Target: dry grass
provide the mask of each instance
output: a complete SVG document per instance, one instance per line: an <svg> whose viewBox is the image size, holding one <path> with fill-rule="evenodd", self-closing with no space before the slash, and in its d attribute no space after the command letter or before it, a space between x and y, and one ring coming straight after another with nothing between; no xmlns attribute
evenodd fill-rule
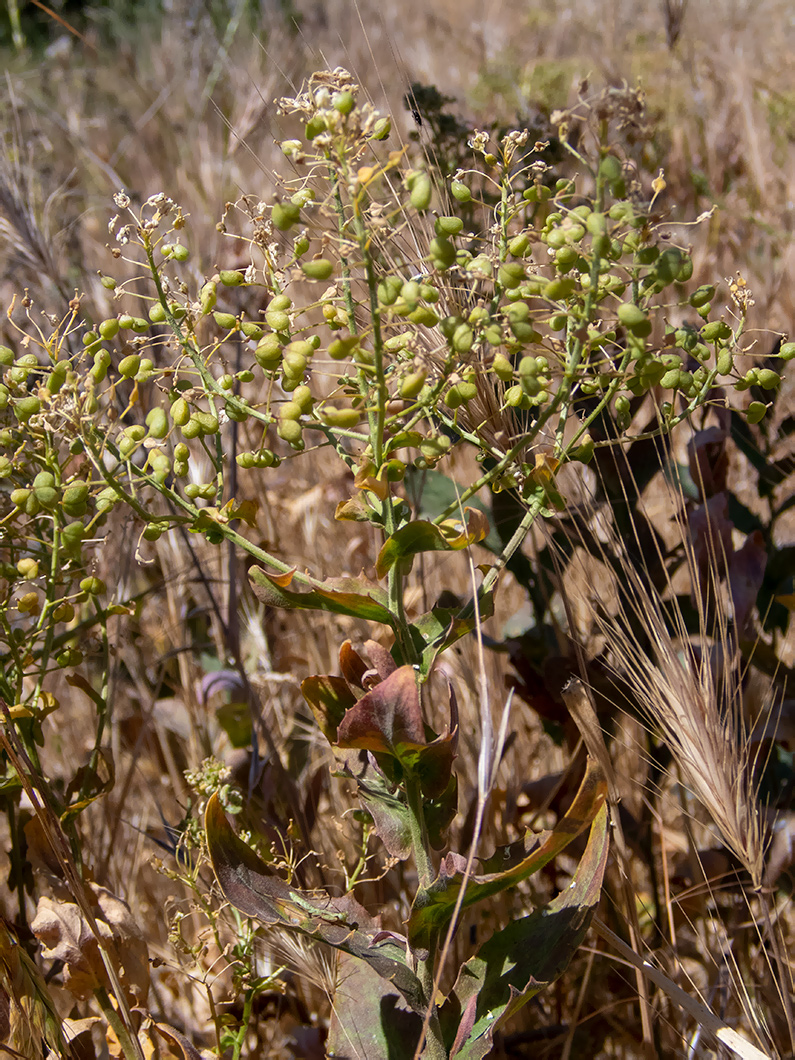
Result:
<svg viewBox="0 0 795 1060"><path fill-rule="evenodd" d="M391 108L403 140L414 128L401 102L410 80L430 83L453 96L474 126L521 117L544 124L550 110L573 102L581 79L615 84L641 76L660 130L640 163L651 173L664 166L673 222L719 204L710 224L693 231L696 283L742 272L753 289L760 350L795 320L795 260L790 237L795 174L794 20L784 0L761 0L750 17L742 4L687 5L676 45L659 4L597 1L518 7L506 1L389 5L334 0L296 5L303 18L299 34L273 23L249 40L241 32L224 55L206 25L193 39L174 18L94 55L72 41L39 65L11 62L3 87L5 155L0 168L0 256L4 301L25 284L55 313L76 286L86 291L98 320L113 309L95 274L106 258L109 193L122 186L141 199L162 188L192 215L194 269L210 273L226 246L216 226L222 203L243 191L268 198L280 131L272 103L321 62L351 67L379 105ZM236 925L228 914L212 938L198 896L158 867L173 869L172 834L194 798L183 775L210 755L227 764L253 806L249 817L289 859L308 845L315 853L297 870L307 882L341 886L365 857L358 898L396 928L405 917L410 870L362 843L346 784L328 778L329 751L317 738L297 686L308 673L336 672L341 640L363 641L374 632L355 620L267 612L241 589L245 580L228 553L172 531L136 557L137 537L118 519L97 556L97 572L125 596L144 594L137 615L111 628L110 741L116 764L116 788L80 818L86 858L98 882L124 897L145 934L154 969L152 1010L205 1047L212 1043L211 1006L226 1004L240 1016L227 958ZM636 695L632 714L608 711L625 815L622 821L631 862L612 866L601 916L621 935L634 920L638 951L653 953L670 977L774 1056L794 1049L781 992L791 990L792 916L764 873L770 830L755 795L767 747L755 743L743 696L750 674L717 596L701 595L704 644L665 620L665 603L683 590L672 581L653 589L626 558L619 576L606 569L599 600L582 589L595 583L593 570L567 572L568 602L586 659L606 652L597 699L602 708L612 694L626 709L628 684ZM720 1056L663 992L650 999L644 1029L635 977L603 951L583 952L560 983L530 1006L503 1037L504 1056ZM369 567L378 547L373 527L334 523L332 512L349 485L319 456L315 463L286 461L262 489L268 550L320 576ZM560 735L527 705L514 706L513 737L483 821L480 849L484 851L558 815L572 786L575 734ZM321 1056L330 970L325 954L288 952L285 940L265 939L261 967L284 963L290 972L254 1013L247 1056ZM461 708L460 809L453 840L467 850L476 807L482 682L490 689L495 725L504 699L507 655L487 652L484 672L468 641L444 657ZM234 657L242 659L257 708L257 754L234 748L217 717L223 693L202 694L201 680ZM92 747L86 700L64 684L42 760L47 775L66 784ZM417 565L408 601L419 613L444 590L466 596L471 575L467 557L457 555ZM492 924L551 895L573 864L563 860L462 930L486 937ZM544 697L576 666L558 583L549 576L553 633L541 684ZM502 643L505 625L526 603L525 589L507 575L485 634ZM603 513L590 511L586 525L621 556ZM684 515L666 528L686 551L690 539ZM781 707L781 683L759 678L770 690L769 717ZM629 911L620 872L628 871L638 907ZM0 909L13 922L19 897L5 894ZM200 891L213 890L207 865L198 869ZM658 480L648 506L668 504ZM462 465L455 476L465 483L473 468ZM174 914L184 915L175 947ZM720 570L717 542L709 560ZM467 949L460 936L452 957Z"/></svg>

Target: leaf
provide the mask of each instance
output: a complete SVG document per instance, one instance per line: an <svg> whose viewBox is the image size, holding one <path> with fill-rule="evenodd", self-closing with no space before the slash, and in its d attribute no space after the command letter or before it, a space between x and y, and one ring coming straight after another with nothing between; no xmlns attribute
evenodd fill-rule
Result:
<svg viewBox="0 0 795 1060"><path fill-rule="evenodd" d="M448 520L440 526L423 520L413 521L388 538L380 550L376 563L376 575L382 579L400 560L409 558L421 552L459 550L484 539L488 532L488 520L484 512L471 508L465 508L466 523L462 526L460 520Z"/></svg>
<svg viewBox="0 0 795 1060"><path fill-rule="evenodd" d="M393 984L415 1012L424 1013L426 1004L423 988L413 971L406 965L406 941L380 930L376 921L351 897L334 898L327 894L318 895L299 891L274 874L263 860L238 838L230 826L216 792L209 800L205 815L205 824L209 853L217 880L227 900L246 915L322 941L335 948L363 959L383 978Z"/></svg>
<svg viewBox="0 0 795 1060"><path fill-rule="evenodd" d="M181 1032L167 1024L160 1022L154 1021L153 1025L161 1036L171 1044L176 1045L180 1050L185 1060L203 1060L199 1051Z"/></svg>
<svg viewBox="0 0 795 1060"><path fill-rule="evenodd" d="M425 732L418 694L416 672L412 666L402 666L384 680L375 686L352 706L346 713L338 728L337 739L338 746L345 748L362 748L376 752L386 752L398 757L402 748L419 747L425 745Z"/></svg>
<svg viewBox="0 0 795 1060"><path fill-rule="evenodd" d="M291 609L315 610L344 615L393 626L396 619L385 605L386 593L361 579L334 579L324 583L311 581L312 588L306 592L295 592L287 589L293 574L272 577L259 567L253 567L248 570L253 593L266 605Z"/></svg>
<svg viewBox="0 0 795 1060"><path fill-rule="evenodd" d="M593 820L586 849L570 885L548 905L494 933L462 967L448 1001L439 1016L450 1038L453 1028L457 1031L450 1054L461 1060L479 1060L491 1052L494 1034L514 1013L564 972L583 939L599 901L609 848L608 808L602 803Z"/></svg>
<svg viewBox="0 0 795 1060"><path fill-rule="evenodd" d="M595 761L589 758L584 779L568 811L552 830L526 837L528 849L525 857L503 871L471 876L467 882L461 908L465 908L515 885L540 869L559 853L593 821L606 799L607 785L603 770ZM463 872L464 860L460 855L449 854L442 862L437 879L427 888L416 894L408 924L408 937L412 948L427 950L433 935L442 929L451 916L464 881Z"/></svg>
<svg viewBox="0 0 795 1060"><path fill-rule="evenodd" d="M304 698L311 709L322 733L331 744L336 743L338 727L347 710L354 705L356 701L343 677L318 675L305 679L300 686Z"/></svg>
<svg viewBox="0 0 795 1060"><path fill-rule="evenodd" d="M42 951L44 958L64 961L65 966L64 985L77 999L85 999L99 989L108 989L110 985L99 948L98 940L76 903L51 899L45 896L39 899L36 916L31 924L31 928L43 947ZM126 903L106 889L90 883L86 889L94 904L93 914L105 948L114 952L122 983L132 1000L138 1003L146 998L149 988L149 967L147 947L140 930Z"/></svg>
<svg viewBox="0 0 795 1060"><path fill-rule="evenodd" d="M419 470L409 464L404 480L408 494L416 512L420 517L433 520L458 503L465 489L441 472L429 469ZM497 555L501 552L504 542L490 522L489 532L480 544ZM488 509L478 497L470 497L467 503L488 518Z"/></svg>
<svg viewBox="0 0 795 1060"><path fill-rule="evenodd" d="M420 675L424 678L429 674L435 660L440 654L474 629L477 624L477 617L482 621L494 615L494 589L484 593L478 591L478 607L477 614L472 599L461 607L453 608L437 607L421 616L413 623L411 628L419 642L416 646L421 653Z"/></svg>
<svg viewBox="0 0 795 1060"><path fill-rule="evenodd" d="M419 778L424 796L431 798L441 795L448 786L457 740L457 730L429 741L426 736L417 686L417 674L413 666L404 666L397 669L370 690L347 711L337 730L337 746L342 748L365 749L377 754L387 754L398 760L404 768L412 771Z"/></svg>
<svg viewBox="0 0 795 1060"><path fill-rule="evenodd" d="M79 767L66 790L66 798L67 804L73 795L80 793L82 797L76 802L70 803L59 818L64 825L76 817L92 802L111 791L115 783L115 769L111 751L100 748L97 751L97 763L95 769L89 764ZM101 777L100 772L104 772L105 776Z"/></svg>
<svg viewBox="0 0 795 1060"><path fill-rule="evenodd" d="M764 579L768 556L763 534L758 529L748 535L743 545L731 558L729 566L729 584L731 593L735 624L742 633L750 632L748 626L751 615Z"/></svg>
<svg viewBox="0 0 795 1060"><path fill-rule="evenodd" d="M366 1057L375 1060L402 1060L413 1055L421 1033L422 1019L419 1014L406 1008L400 993L364 962L346 954L341 954L337 970L337 988L335 992L326 1048L326 1055L340 1057Z"/></svg>

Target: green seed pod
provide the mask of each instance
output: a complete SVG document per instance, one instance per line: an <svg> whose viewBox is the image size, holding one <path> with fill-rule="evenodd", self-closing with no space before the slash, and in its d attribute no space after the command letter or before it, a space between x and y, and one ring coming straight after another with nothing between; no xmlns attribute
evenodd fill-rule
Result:
<svg viewBox="0 0 795 1060"><path fill-rule="evenodd" d="M622 303L617 310L617 316L619 321L634 335L641 337L647 336L651 331L651 322L645 312L638 306L633 303Z"/></svg>
<svg viewBox="0 0 795 1060"><path fill-rule="evenodd" d="M731 328L724 321L714 321L705 325L701 330L701 337L704 342L715 342L729 339L732 334Z"/></svg>
<svg viewBox="0 0 795 1060"><path fill-rule="evenodd" d="M341 114L346 115L350 114L354 107L355 103L355 99L352 93L346 90L335 93L332 98L332 107Z"/></svg>
<svg viewBox="0 0 795 1060"><path fill-rule="evenodd" d="M443 271L450 267L455 263L456 257L455 247L446 239L442 237L436 237L430 241L429 250L429 256L432 263L437 270Z"/></svg>
<svg viewBox="0 0 795 1060"><path fill-rule="evenodd" d="M508 250L511 255L518 258L524 257L529 249L530 243L528 235L525 231L510 239L508 246Z"/></svg>
<svg viewBox="0 0 795 1060"><path fill-rule="evenodd" d="M758 424L764 417L768 408L763 402L757 401L753 401L748 407L746 414L747 421L751 424Z"/></svg>
<svg viewBox="0 0 795 1060"><path fill-rule="evenodd" d="M302 385L296 388L292 393L292 401L300 406L302 413L310 413L313 406L314 400L311 390L308 386Z"/></svg>
<svg viewBox="0 0 795 1060"><path fill-rule="evenodd" d="M468 186L462 182L457 180L453 180L450 187L451 193L458 202L464 204L470 202L472 198L471 192Z"/></svg>
<svg viewBox="0 0 795 1060"><path fill-rule="evenodd" d="M171 258L178 263L184 263L189 258L189 251L187 247L181 244L177 244L173 246Z"/></svg>
<svg viewBox="0 0 795 1060"><path fill-rule="evenodd" d="M655 273L658 280L662 281L666 285L677 280L680 274L684 260L684 255L677 247L667 247L660 255L656 265Z"/></svg>
<svg viewBox="0 0 795 1060"><path fill-rule="evenodd" d="M64 491L63 496L63 502L64 506L76 507L86 504L89 496L89 486L85 483L81 482L67 486Z"/></svg>
<svg viewBox="0 0 795 1060"><path fill-rule="evenodd" d="M204 436L210 436L216 434L219 428L219 422L216 416L208 412L198 411L193 416L200 426L200 433Z"/></svg>
<svg viewBox="0 0 795 1060"><path fill-rule="evenodd" d="M460 389L460 384L454 384L446 392L443 399L448 408L452 410L458 409L462 405L466 403Z"/></svg>
<svg viewBox="0 0 795 1060"><path fill-rule="evenodd" d="M207 315L214 309L217 299L217 285L212 281L207 281L200 290L200 303L202 315Z"/></svg>
<svg viewBox="0 0 795 1060"><path fill-rule="evenodd" d="M388 276L379 282L377 290L378 300L381 305L389 306L394 304L400 295L403 284L402 280L396 276Z"/></svg>
<svg viewBox="0 0 795 1060"><path fill-rule="evenodd" d="M112 277L107 275L103 275L100 279L101 284L103 288L111 290L115 289L117 285L117 281Z"/></svg>
<svg viewBox="0 0 795 1060"><path fill-rule="evenodd" d="M148 314L150 322L157 324L164 323L167 318L165 309L159 303L152 306L149 310Z"/></svg>
<svg viewBox="0 0 795 1060"><path fill-rule="evenodd" d="M33 415L37 414L41 408L41 403L38 397L31 395L17 400L14 404L14 412L16 417L19 421L24 423L29 421Z"/></svg>
<svg viewBox="0 0 795 1060"><path fill-rule="evenodd" d="M484 329L483 336L490 346L498 347L502 344L503 338L502 329L496 324L492 324Z"/></svg>
<svg viewBox="0 0 795 1060"><path fill-rule="evenodd" d="M757 373L758 384L765 390L769 390L777 388L781 382L781 376L773 370L760 368Z"/></svg>
<svg viewBox="0 0 795 1060"><path fill-rule="evenodd" d="M175 477L180 478L188 477L189 469L188 461L175 460L173 466L173 473Z"/></svg>
<svg viewBox="0 0 795 1060"><path fill-rule="evenodd" d="M175 460L182 462L184 461L188 461L190 453L188 446L181 442L174 447L174 454Z"/></svg>
<svg viewBox="0 0 795 1060"><path fill-rule="evenodd" d="M163 452L157 449L150 450L148 461L150 466L155 472L167 474L171 468L171 464L168 456Z"/></svg>
<svg viewBox="0 0 795 1060"><path fill-rule="evenodd" d="M522 262L505 262L500 267L498 273L498 282L507 290L513 290L519 287L522 282L525 278L525 270Z"/></svg>
<svg viewBox="0 0 795 1060"><path fill-rule="evenodd" d="M343 339L336 339L328 347L328 355L334 360L344 360L351 356L356 350L359 340L358 336L349 336ZM387 348L394 349L389 344L390 339L386 341ZM404 337L398 336L402 339Z"/></svg>
<svg viewBox="0 0 795 1060"><path fill-rule="evenodd" d="M429 208L432 196L432 185L430 177L428 173L424 171L418 171L408 175L407 182L410 192L410 200L411 204L417 211L424 212Z"/></svg>
<svg viewBox="0 0 795 1060"><path fill-rule="evenodd" d="M133 317L131 328L137 334L145 333L150 328L150 323L147 319L140 317Z"/></svg>
<svg viewBox="0 0 795 1060"><path fill-rule="evenodd" d="M92 368L89 373L94 382L98 383L103 381L107 375L107 371L111 363L111 357L110 352L104 349L100 349L94 356L94 363Z"/></svg>
<svg viewBox="0 0 795 1060"><path fill-rule="evenodd" d="M123 459L127 459L134 451L139 443L135 439L125 436L120 439L118 446L120 454Z"/></svg>
<svg viewBox="0 0 795 1060"><path fill-rule="evenodd" d="M183 398L179 397L170 405L170 416L175 425L181 428L187 423L190 417L190 408L187 401Z"/></svg>
<svg viewBox="0 0 795 1060"><path fill-rule="evenodd" d="M69 365L67 361L62 361L54 365L46 381L46 386L49 393L54 394L58 393L64 384L66 380Z"/></svg>
<svg viewBox="0 0 795 1060"><path fill-rule="evenodd" d="M436 219L434 227L436 235L444 237L453 237L459 234L463 228L463 220L455 216L441 216Z"/></svg>
<svg viewBox="0 0 795 1060"><path fill-rule="evenodd" d="M38 596L36 592L28 592L23 595L17 600L16 605L17 610L23 614L29 614L33 616L38 615L41 610L41 605Z"/></svg>
<svg viewBox="0 0 795 1060"><path fill-rule="evenodd" d="M296 205L290 202L280 203L276 202L272 208L272 220L275 227L280 231L287 231L300 220L300 208Z"/></svg>
<svg viewBox="0 0 795 1060"><path fill-rule="evenodd" d="M42 506L35 493L31 493L28 497L25 503L24 508L26 514L31 517L34 517L40 513Z"/></svg>
<svg viewBox="0 0 795 1060"><path fill-rule="evenodd" d="M426 306L419 306L408 315L409 322L421 326L432 327L439 323L439 318L433 310Z"/></svg>
<svg viewBox="0 0 795 1060"><path fill-rule="evenodd" d="M611 184L620 180L622 176L622 166L620 160L615 156L607 153L601 160L599 168L599 175L606 181Z"/></svg>
<svg viewBox="0 0 795 1060"><path fill-rule="evenodd" d="M549 328L553 331L562 331L567 328L568 320L566 313L558 313L551 316L548 321Z"/></svg>
<svg viewBox="0 0 795 1060"><path fill-rule="evenodd" d="M103 580L94 576L88 576L80 581L79 586L80 590L90 595L100 595L106 592L106 586Z"/></svg>
<svg viewBox="0 0 795 1060"><path fill-rule="evenodd" d="M10 500L19 508L23 508L31 494L31 489L19 487L11 491L10 496Z"/></svg>
<svg viewBox="0 0 795 1060"><path fill-rule="evenodd" d="M130 354L122 359L118 367L119 374L123 377L129 379L136 375L140 367L141 359L138 354Z"/></svg>
<svg viewBox="0 0 795 1060"><path fill-rule="evenodd" d="M427 372L423 369L406 374L401 382L399 389L399 396L410 401L419 394L424 386L427 378Z"/></svg>
<svg viewBox="0 0 795 1060"><path fill-rule="evenodd" d="M280 407L278 415L280 419L299 420L303 412L303 410L300 404L292 400L285 403Z"/></svg>
<svg viewBox="0 0 795 1060"><path fill-rule="evenodd" d="M120 329L119 318L109 318L102 321L99 325L98 330L101 338L108 341L113 339L118 333Z"/></svg>
<svg viewBox="0 0 795 1060"><path fill-rule="evenodd" d="M716 289L714 285L702 285L690 296L689 303L692 307L698 309L710 303L714 298L716 293Z"/></svg>
<svg viewBox="0 0 795 1060"><path fill-rule="evenodd" d="M560 228L553 228L547 232L546 239L547 245L552 249L559 249L567 244L566 232Z"/></svg>
<svg viewBox="0 0 795 1060"><path fill-rule="evenodd" d="M285 332L289 330L289 318L283 310L273 310L269 306L265 317L266 324L275 331Z"/></svg>
<svg viewBox="0 0 795 1060"><path fill-rule="evenodd" d="M280 365L283 352L283 347L276 334L265 335L254 351L255 358L260 367L267 371L274 370Z"/></svg>
<svg viewBox="0 0 795 1060"><path fill-rule="evenodd" d="M795 356L795 342L789 342L781 345L778 354L779 358L785 361L792 360Z"/></svg>
<svg viewBox="0 0 795 1060"><path fill-rule="evenodd" d="M607 229L607 221L605 215L599 212L589 212L586 219L586 226L587 230L592 236L597 237L604 235Z"/></svg>
<svg viewBox="0 0 795 1060"><path fill-rule="evenodd" d="M120 499L116 491L113 487L106 487L98 494L95 500L95 507L97 512L102 513L110 510Z"/></svg>
<svg viewBox="0 0 795 1060"><path fill-rule="evenodd" d="M237 270L221 270L219 275L220 277L220 282L227 287L234 287L242 285L245 283L245 278L244 274Z"/></svg>
<svg viewBox="0 0 795 1060"><path fill-rule="evenodd" d="M553 280L546 284L542 293L544 298L550 301L561 301L570 297L574 292L576 285L574 280L570 277L566 277Z"/></svg>
<svg viewBox="0 0 795 1060"><path fill-rule="evenodd" d="M725 376L729 375L733 370L734 365L733 360L733 354L729 348L725 348L720 351L716 366L718 374Z"/></svg>
<svg viewBox="0 0 795 1060"><path fill-rule="evenodd" d="M245 321L240 324L240 329L246 338L256 341L259 341L264 335L264 330L261 325L253 321Z"/></svg>
<svg viewBox="0 0 795 1060"><path fill-rule="evenodd" d="M280 419L277 428L277 434L285 441L292 446L296 446L302 443L302 428L299 422L291 419Z"/></svg>
<svg viewBox="0 0 795 1060"><path fill-rule="evenodd" d="M74 648L65 648L56 655L56 661L59 667L64 668L69 668L79 666L82 662L84 657L82 652L78 649Z"/></svg>
<svg viewBox="0 0 795 1060"><path fill-rule="evenodd" d="M149 429L149 436L156 439L160 439L165 438L168 433L169 427L166 411L162 407L156 406L147 414L145 422Z"/></svg>
<svg viewBox="0 0 795 1060"><path fill-rule="evenodd" d="M511 407L518 407L522 405L525 399L525 394L521 386L522 385L514 385L507 390L506 390L504 399L506 404Z"/></svg>
<svg viewBox="0 0 795 1060"><path fill-rule="evenodd" d="M383 141L389 136L391 129L391 119L388 117L384 117L377 120L373 128L373 131L370 139L379 141Z"/></svg>
<svg viewBox="0 0 795 1060"><path fill-rule="evenodd" d="M518 343L525 345L531 343L541 341L541 335L535 328L531 322L521 319L509 319L509 325L511 330Z"/></svg>
<svg viewBox="0 0 795 1060"><path fill-rule="evenodd" d="M565 246L556 251L555 258L556 265L559 272L568 272L579 258L579 253L576 248L569 246Z"/></svg>
<svg viewBox="0 0 795 1060"><path fill-rule="evenodd" d="M144 382L151 378L155 374L154 365L151 359L147 358L142 358L140 364L138 372L135 374L134 378L136 382Z"/></svg>
<svg viewBox="0 0 795 1060"><path fill-rule="evenodd" d="M215 321L219 328L223 330L229 330L236 331L238 327L238 323L234 314L218 312L214 312L213 316Z"/></svg>
<svg viewBox="0 0 795 1060"><path fill-rule="evenodd" d="M323 281L328 280L331 276L334 270L334 266L332 262L327 259L321 258L301 264L302 273L309 279Z"/></svg>
<svg viewBox="0 0 795 1060"><path fill-rule="evenodd" d="M195 415L191 415L187 422L180 427L183 437L189 440L197 438L202 432L201 425Z"/></svg>
<svg viewBox="0 0 795 1060"><path fill-rule="evenodd" d="M320 413L322 421L332 427L343 429L353 429L361 422L361 414L358 409L350 408L337 408L333 406L324 406Z"/></svg>
<svg viewBox="0 0 795 1060"><path fill-rule="evenodd" d="M452 337L452 346L455 351L460 354L466 354L471 350L474 342L474 335L471 327L466 323L462 323L457 326Z"/></svg>
<svg viewBox="0 0 795 1060"><path fill-rule="evenodd" d="M236 462L242 469L250 469L254 467L256 463L255 453L249 452L237 454Z"/></svg>
<svg viewBox="0 0 795 1060"><path fill-rule="evenodd" d="M73 521L63 527L61 531L61 539L67 548L79 547L87 533L86 529L80 521Z"/></svg>
<svg viewBox="0 0 795 1060"><path fill-rule="evenodd" d="M133 328L133 325L136 318L128 313L127 314L123 314L118 317L118 323L121 330L129 330Z"/></svg>
<svg viewBox="0 0 795 1060"><path fill-rule="evenodd" d="M299 383L303 381L307 366L307 358L299 353L286 353L283 358L282 365L282 369L285 379Z"/></svg>
<svg viewBox="0 0 795 1060"><path fill-rule="evenodd" d="M513 378L513 368L509 359L503 353L499 353L495 355L492 368L496 376L503 382L510 382Z"/></svg>

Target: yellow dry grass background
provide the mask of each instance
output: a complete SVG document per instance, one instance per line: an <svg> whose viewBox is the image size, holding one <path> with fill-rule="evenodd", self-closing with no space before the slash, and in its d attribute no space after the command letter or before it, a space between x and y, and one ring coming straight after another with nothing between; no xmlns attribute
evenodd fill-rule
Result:
<svg viewBox="0 0 795 1060"><path fill-rule="evenodd" d="M106 245L112 192L123 186L136 200L164 190L190 215L191 264L197 275L208 276L240 250L215 228L225 202L245 193L267 200L273 191L272 169L284 162L273 141L285 134L273 100L292 91L317 67L342 65L352 70L379 106L395 115L396 138L406 139L415 127L401 100L412 80L432 85L455 99L454 109L474 127L541 118L576 101L579 87L642 82L658 130L647 164L664 169L672 221L682 222L717 206L709 220L688 232L694 246L694 285L742 273L755 297L750 323L763 354L776 333L795 331L795 14L787 0L690 2L676 44L668 45L664 7L649 0L530 0L434 0L433 4L297 0L298 30L286 24L277 5L263 7L261 28L223 42L199 16L191 29L188 3L171 3L162 22L137 26L112 46L88 32L89 48L67 35L39 61L10 55L0 90L9 172L21 189L19 217L0 207L0 291L4 305L24 285L43 307L58 305L57 279L68 296L78 288L98 320L117 311L96 275L113 266ZM153 973L155 1007L203 1046L210 1043L207 983L221 1005L230 986L226 959L209 940L191 956L169 941L169 920L177 910L189 915L183 931L192 942L205 940L206 926L185 889L157 870L171 855L153 846L185 815L190 795L183 775L211 754L228 763L245 789L251 757L232 748L214 713L222 697L203 700L198 686L210 658L223 660L229 591L229 553L172 531L154 545L139 544L137 528L114 516L96 556L96 572L123 596L147 592L133 621L121 617L112 625L111 732L117 775L115 790L80 819L95 879L127 900L160 967ZM349 786L326 776L332 755L315 734L298 686L308 674L336 672L339 643L380 635L358 622L324 615L268 613L247 593L238 567L241 652L278 752L301 743L296 773L305 790L317 775L318 861L339 887L358 857ZM241 483L261 504L257 532L267 550L320 577L371 570L379 544L372 526L334 522L334 507L351 494L351 482L324 451ZM590 980L595 953L585 951L562 982L535 1004L526 1049L509 1055L561 1056L572 1012L592 1017L600 1029L571 1055L640 1057L633 977L626 970L603 962L600 982ZM513 740L484 829L482 850L519 836L528 824L545 825L549 780L566 769L570 755L545 734L536 716L517 700L512 717ZM320 1056L316 1044L301 1046L301 1029L325 1019L323 988L300 977L288 982L286 999L268 998L257 1017L259 1044L248 1043L246 1056ZM454 684L461 713L461 814L453 834L466 837L479 749L482 667L472 637L444 656L442 671ZM93 742L88 700L64 684L41 759L48 776L67 782ZM473 564L489 558L476 548L471 556L455 554L417 562L409 588L408 607L420 614L445 591L469 595ZM385 854L375 854L364 875L375 878L358 892L397 929L406 915L405 888L388 875ZM688 971L709 1002L714 983L702 954L720 941L688 928L684 903L674 914L695 950L669 969L686 987ZM619 764L630 809L642 803L649 766L634 753L637 722L625 720ZM524 603L523 591L506 574L484 634L498 640ZM662 1012L659 1056L722 1056L703 1045L688 1054L677 1009ZM686 811L670 797L663 826L666 857L685 863L691 854L680 820ZM507 656L485 651L485 674L495 720L506 698ZM514 897L518 909L551 893L573 864L562 858L559 870ZM443 723L444 681L432 685L433 723ZM633 880L640 911L650 883L642 866ZM463 485L478 470L461 458L451 473ZM463 925L456 955L464 954L470 926L487 935L487 922ZM709 900L694 879L694 904ZM279 784L266 761L264 783ZM581 981L593 992L581 1007ZM309 958L294 958L306 978ZM579 582L569 587L575 608Z"/></svg>

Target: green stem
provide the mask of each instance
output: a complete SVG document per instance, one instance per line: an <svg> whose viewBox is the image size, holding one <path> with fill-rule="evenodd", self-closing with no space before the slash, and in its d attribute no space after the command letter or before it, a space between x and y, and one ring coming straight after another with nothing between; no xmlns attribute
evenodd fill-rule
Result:
<svg viewBox="0 0 795 1060"><path fill-rule="evenodd" d="M101 987L95 991L95 997L107 1022L112 1028L119 1042L126 1060L142 1060L142 1055L139 1043L133 1039L113 1005L105 989Z"/></svg>

